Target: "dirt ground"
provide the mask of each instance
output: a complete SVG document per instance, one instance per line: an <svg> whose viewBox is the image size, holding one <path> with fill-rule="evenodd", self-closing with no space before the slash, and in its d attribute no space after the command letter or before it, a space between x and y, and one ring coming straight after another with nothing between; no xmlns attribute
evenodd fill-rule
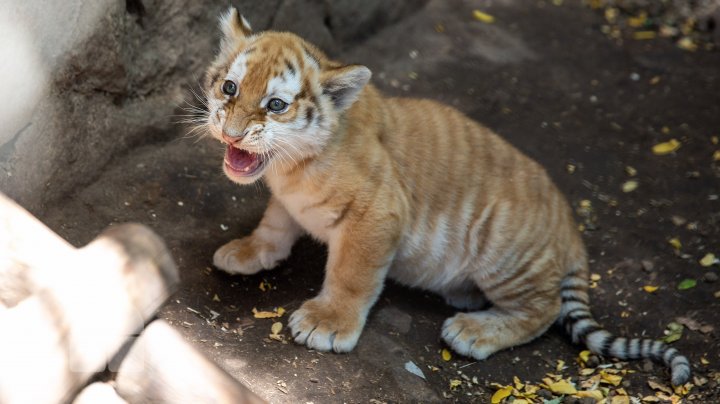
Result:
<svg viewBox="0 0 720 404"><path fill-rule="evenodd" d="M603 15L580 5L533 1L453 2L434 0L418 12L341 54L343 61L364 63L374 71L374 83L389 94L433 98L449 103L491 128L544 165L577 210L594 271L600 277L591 294L595 316L613 332L629 336L663 337L665 328L679 317L688 326L673 345L690 358L696 377L688 401L711 403L720 401L720 265L702 266L699 262L708 252L720 256L720 161L712 162L720 130L720 52L704 50L689 52L664 39L616 41L602 33ZM453 355L448 362L441 357L440 325L454 311L434 295L389 283L370 316L357 348L348 354L321 353L267 338L273 321L287 322L287 314L276 320L254 318L252 311L281 307L291 312L320 289L326 252L322 245L304 238L294 247L292 256L275 270L248 277L224 275L211 267L212 252L226 241L249 233L260 219L268 193L261 185L240 187L227 181L220 170L222 147L216 142L182 137L187 128L179 126L174 133L148 134L152 142L118 156L82 189L39 214L41 219L73 244L82 246L108 225L131 221L146 223L166 239L182 272L182 287L159 314L180 330L187 339L261 396L273 402L488 402L496 389L489 383L512 384L514 376L537 385L548 372L582 380L576 359L583 348L572 344L562 330L554 328L536 340L479 362ZM618 386L608 385L616 395L619 387L635 398L656 394L647 381L669 384L665 367L638 360L620 366L628 371ZM682 147L666 155L653 154L653 145L677 138ZM494 16L492 24L473 18L473 8ZM410 360L423 371L426 381L404 369ZM679 291L678 286L684 278L698 281L694 287ZM568 368L556 371L558 360L563 360ZM658 286L651 294L642 287ZM680 243L676 249L670 242L675 237Z"/></svg>

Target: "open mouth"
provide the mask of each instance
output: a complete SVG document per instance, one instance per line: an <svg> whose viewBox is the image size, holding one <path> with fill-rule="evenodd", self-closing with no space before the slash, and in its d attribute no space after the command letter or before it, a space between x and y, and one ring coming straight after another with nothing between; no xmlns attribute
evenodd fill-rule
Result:
<svg viewBox="0 0 720 404"><path fill-rule="evenodd" d="M261 155L233 147L232 145L228 145L225 155L224 162L226 170L230 172L232 175L242 177L252 177L262 170L266 162Z"/></svg>

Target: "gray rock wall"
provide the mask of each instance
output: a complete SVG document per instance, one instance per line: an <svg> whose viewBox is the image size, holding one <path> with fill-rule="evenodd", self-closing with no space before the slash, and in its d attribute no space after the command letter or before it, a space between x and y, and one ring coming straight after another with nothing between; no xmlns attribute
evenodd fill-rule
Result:
<svg viewBox="0 0 720 404"><path fill-rule="evenodd" d="M165 141L182 136L184 128L173 123L179 105L190 98L190 88L196 88L206 65L213 56L216 44L216 18L230 3L223 1L164 0L68 0L61 2L0 0L0 90L0 97L4 102L0 109L0 190L30 210L39 213L50 203L55 203L78 187L91 183L104 168L139 145ZM256 30L272 28L297 32L336 56L385 26L400 19L422 6L427 0L362 2L321 0L245 0L232 2L248 19Z"/></svg>

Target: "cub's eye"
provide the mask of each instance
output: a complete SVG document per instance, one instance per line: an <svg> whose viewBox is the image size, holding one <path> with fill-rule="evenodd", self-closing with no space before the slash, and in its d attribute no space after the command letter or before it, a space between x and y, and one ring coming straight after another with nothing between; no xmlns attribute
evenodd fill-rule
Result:
<svg viewBox="0 0 720 404"><path fill-rule="evenodd" d="M274 98L269 101L267 105L267 109L273 112L278 113L283 111L288 105L287 103L278 98Z"/></svg>
<svg viewBox="0 0 720 404"><path fill-rule="evenodd" d="M230 80L226 80L223 84L221 89L224 94L231 96L235 95L237 90L237 86L234 82Z"/></svg>

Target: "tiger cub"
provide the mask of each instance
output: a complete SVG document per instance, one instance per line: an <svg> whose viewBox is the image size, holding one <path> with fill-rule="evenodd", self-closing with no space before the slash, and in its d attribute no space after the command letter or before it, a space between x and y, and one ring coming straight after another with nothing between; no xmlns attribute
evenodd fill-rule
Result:
<svg viewBox="0 0 720 404"><path fill-rule="evenodd" d="M587 255L567 202L542 167L492 132L451 107L428 100L385 97L369 83L371 71L363 65L347 65L328 59L319 49L294 34L273 31L254 34L246 20L233 7L220 18L222 37L218 56L207 71L205 87L208 110L205 125L210 134L227 145L223 166L225 174L235 183L248 184L263 178L272 194L260 225L248 236L228 242L214 253L214 265L228 273L249 275L272 268L289 255L294 242L305 232L329 246L323 290L293 313L288 323L296 342L321 351L349 352L356 346L369 311L380 295L386 277L440 294L453 306L465 310L444 321L441 338L458 353L482 360L497 351L528 342L540 335L555 322L565 327L575 342L586 344L593 353L625 359L650 358L670 366L674 385L684 384L690 376L690 362L676 350L656 340L614 337L594 320L589 309Z"/></svg>

